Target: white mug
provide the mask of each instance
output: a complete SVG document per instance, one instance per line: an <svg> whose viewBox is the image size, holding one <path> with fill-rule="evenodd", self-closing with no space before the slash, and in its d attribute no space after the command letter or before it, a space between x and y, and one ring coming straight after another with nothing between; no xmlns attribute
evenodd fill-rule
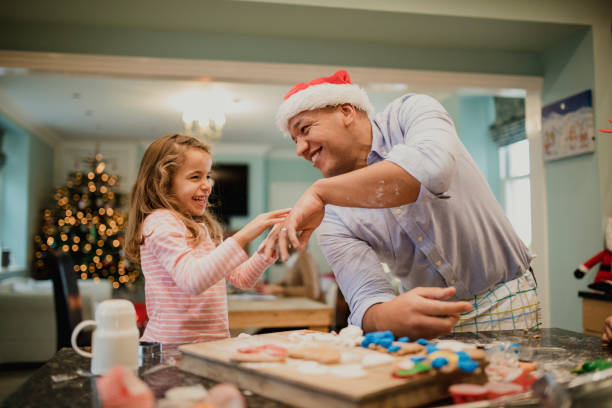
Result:
<svg viewBox="0 0 612 408"><path fill-rule="evenodd" d="M114 365L120 365L137 373L138 367L138 356L139 334L136 323L136 314L133 304L129 301L121 299L114 299L101 302L95 310L95 320L86 320L79 323L72 332L71 343L74 350L81 356L91 358L91 373L97 375L106 374ZM92 336L92 354L80 349L76 343L77 336L82 329L91 325L97 326Z"/></svg>

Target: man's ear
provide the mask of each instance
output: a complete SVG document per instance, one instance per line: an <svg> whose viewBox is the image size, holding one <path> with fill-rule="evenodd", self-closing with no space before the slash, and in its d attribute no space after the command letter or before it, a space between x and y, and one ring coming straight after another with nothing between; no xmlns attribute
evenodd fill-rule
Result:
<svg viewBox="0 0 612 408"><path fill-rule="evenodd" d="M346 103L345 104L339 105L338 108L339 109L343 116L343 121L345 126L349 126L350 125L356 120L356 116L357 112L354 106L350 104Z"/></svg>

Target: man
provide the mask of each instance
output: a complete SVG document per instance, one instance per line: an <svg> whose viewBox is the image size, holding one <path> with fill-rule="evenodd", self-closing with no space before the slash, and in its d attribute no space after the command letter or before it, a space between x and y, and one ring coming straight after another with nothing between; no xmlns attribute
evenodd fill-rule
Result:
<svg viewBox="0 0 612 408"><path fill-rule="evenodd" d="M277 113L277 124L283 132L290 135L296 144L296 153L312 163L325 177L313 184L296 203L278 234L278 241L282 258L287 259L288 242L301 249L318 226L320 245L336 276L339 285L351 308L350 323L361 326L365 331L391 330L397 335L431 338L454 330L471 331L537 327L540 323L536 285L529 266L532 257L513 229L477 167L458 137L450 116L438 102L428 96L409 94L397 99L372 120L373 108L364 90L353 84L345 70L333 75L297 85L286 96ZM401 281L404 293L395 296L380 262L385 262Z"/></svg>

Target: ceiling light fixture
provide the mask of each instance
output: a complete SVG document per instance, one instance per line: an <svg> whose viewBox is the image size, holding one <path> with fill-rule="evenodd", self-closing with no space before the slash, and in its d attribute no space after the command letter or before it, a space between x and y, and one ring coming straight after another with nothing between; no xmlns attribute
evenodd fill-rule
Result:
<svg viewBox="0 0 612 408"><path fill-rule="evenodd" d="M215 89L210 89L206 90L198 90L188 93L183 102L182 116L185 132L187 134L201 139L207 143L212 144L220 140L226 120L225 111L227 103L225 103L226 96L225 93Z"/></svg>

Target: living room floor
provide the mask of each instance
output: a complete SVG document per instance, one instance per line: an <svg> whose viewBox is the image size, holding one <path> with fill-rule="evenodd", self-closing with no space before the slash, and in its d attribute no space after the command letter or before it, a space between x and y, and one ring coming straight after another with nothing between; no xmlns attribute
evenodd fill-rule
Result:
<svg viewBox="0 0 612 408"><path fill-rule="evenodd" d="M15 391L37 370L45 363L23 363L21 364L0 364L0 405L11 394Z"/></svg>

